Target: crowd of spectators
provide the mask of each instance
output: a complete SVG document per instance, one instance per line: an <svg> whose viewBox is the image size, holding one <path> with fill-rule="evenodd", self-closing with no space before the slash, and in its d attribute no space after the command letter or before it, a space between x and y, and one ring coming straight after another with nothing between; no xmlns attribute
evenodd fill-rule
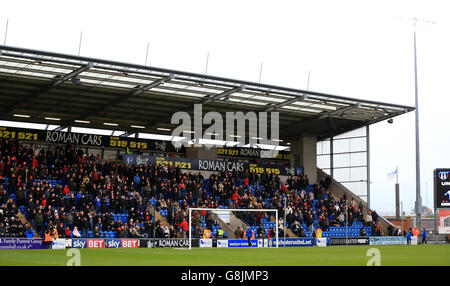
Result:
<svg viewBox="0 0 450 286"><path fill-rule="evenodd" d="M329 177L313 185L311 191L306 191L310 183L307 175L292 177L284 182L275 174L258 174L247 172L221 172L213 174L207 180L199 173L183 173L177 168L147 165L128 165L121 162L102 162L97 156L84 154L82 150L69 145L57 145L52 148L42 148L31 145L26 146L16 140L2 138L0 142L0 179L8 178L8 192L0 184L0 236L29 236L34 229L41 238L45 229L56 228L59 237L88 237L90 232L95 237L101 237L101 231L116 231L118 237L185 237L188 227L186 222L189 207L217 208L222 205L230 208L271 209L278 209L280 220L280 231L284 223L298 236L305 236L304 223L310 228L317 221L324 232L331 226L342 226L345 221L345 212L350 225L354 221L369 221L364 218L362 204L344 197L337 201L332 198L329 188L330 182ZM193 212L194 236L201 235L202 221L206 220L208 228L213 224L208 212ZM242 213L241 218L250 225L259 226L267 214L260 212ZM167 221L171 226L164 226L155 216L155 211L167 210ZM25 208L29 225L24 225L17 217L19 207ZM114 220L114 214L128 214L127 221ZM377 219L372 217L370 224L376 225ZM51 180L63 183L52 185ZM15 195L15 202L7 193ZM282 219L286 212L286 223Z"/></svg>

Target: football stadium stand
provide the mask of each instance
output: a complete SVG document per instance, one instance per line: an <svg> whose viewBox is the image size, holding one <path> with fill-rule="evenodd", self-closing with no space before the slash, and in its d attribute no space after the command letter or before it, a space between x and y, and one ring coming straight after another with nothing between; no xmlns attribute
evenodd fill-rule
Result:
<svg viewBox="0 0 450 286"><path fill-rule="evenodd" d="M316 92L153 67L0 45L0 118L13 124L0 128L0 236L17 237L43 236L46 229L52 229L61 237L113 238L118 237L186 237L186 220L189 207L224 208L278 209L279 222L265 213L253 212L233 215L231 225L224 224L209 212L194 212L193 236L199 237L206 226L215 236L224 231L223 236L232 238L240 235L234 230L239 226L252 228L258 238L262 235L274 236L274 225L279 224L279 235L312 237L320 226L324 237L336 237L386 234L389 223L369 208L368 203L317 168L317 142L374 124L413 111L412 107L346 97ZM170 140L148 140L140 135L174 136L168 134L177 126L171 122L171 115L183 110L192 115L194 104L200 104L204 113L214 111L224 115L228 112L279 112L279 138L271 138L284 143L279 157L266 161L259 149L241 147L231 150L215 146L210 149L172 145ZM199 170L200 160L212 160L247 166L231 170ZM149 163L149 157L161 159L178 158L177 164ZM76 132L73 128L101 130L111 135ZM22 129L24 123L47 126L43 128ZM203 134L207 127L200 125L200 132L190 132ZM198 168L190 167L195 158ZM246 129L242 137L250 137Z"/></svg>
<svg viewBox="0 0 450 286"><path fill-rule="evenodd" d="M118 162L104 162L95 156L86 154L70 145L55 145L53 151L23 146L20 141L2 138L0 144L0 169L2 198L0 198L2 235L10 237L25 237L28 229L42 237L45 229L55 227L59 237L113 238L118 237L185 237L181 225L187 214L187 207L228 208L262 208L279 209L280 225L286 224L291 234L301 237L312 237L319 226L323 230L323 237L344 237L348 231L348 236L381 235L377 215L373 212L371 222L366 221L363 211L363 204L353 199L347 201L346 194L336 200L329 190L331 179L327 177L311 185L306 175L290 177L284 182L278 176L243 172L218 172L205 179L201 174L184 173L179 169L158 166L128 165ZM255 231L257 237L263 234L261 228L265 229L265 236L274 229L276 223L273 218L260 213L250 213L239 217ZM194 214L193 226L201 229L208 227L216 237L220 223L208 217L209 212ZM16 218L21 212L28 221L24 224ZM348 230L344 215L347 210ZM286 211L286 222L282 221ZM280 226L280 235L284 235Z"/></svg>

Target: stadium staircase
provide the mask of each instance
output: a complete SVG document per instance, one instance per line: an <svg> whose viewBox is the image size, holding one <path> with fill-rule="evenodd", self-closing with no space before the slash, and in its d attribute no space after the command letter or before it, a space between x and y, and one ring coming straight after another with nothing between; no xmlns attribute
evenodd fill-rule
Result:
<svg viewBox="0 0 450 286"><path fill-rule="evenodd" d="M298 237L298 236L294 234L290 228L286 228L286 232L287 236L285 237L294 238Z"/></svg>
<svg viewBox="0 0 450 286"><path fill-rule="evenodd" d="M35 233L34 238L40 238L40 236L36 231L31 225L31 223L27 220L25 216L20 209L18 213L17 212L17 217L22 223L22 224L26 226L26 225L30 226L34 233Z"/></svg>
<svg viewBox="0 0 450 286"><path fill-rule="evenodd" d="M287 228L283 229L283 231L286 231L286 235L287 233L286 237L293 238L297 238L298 236L294 234L290 228L289 227L285 227ZM271 221L275 222L276 220L274 216L272 216L270 217Z"/></svg>
<svg viewBox="0 0 450 286"><path fill-rule="evenodd" d="M217 220L221 228L228 234L228 238L233 239L237 238L235 235L235 230L239 227L245 231L246 227L247 229L247 224L245 223L235 215L232 212L230 215L230 223L226 223L219 219ZM297 237L292 231L291 229L287 228L286 227L286 232L288 237ZM273 225L276 221L274 216L270 216L270 223L271 221ZM255 231L256 234L258 227L255 226L250 228ZM265 227L267 232L269 221L265 221L266 226Z"/></svg>
<svg viewBox="0 0 450 286"><path fill-rule="evenodd" d="M27 220L26 215L26 208L23 206L19 206L18 208L18 212L16 217L22 222L22 224L26 226L26 225L30 226L33 231L35 234L34 238L40 238L39 234L36 231L31 225L31 223ZM16 197L14 193L10 192L9 187L8 178L3 178L4 180L4 182L2 182L2 186L7 192L8 198L10 198L15 202L13 203L17 203Z"/></svg>
<svg viewBox="0 0 450 286"><path fill-rule="evenodd" d="M367 214L369 209L367 203L343 185L334 179L332 179L330 187L332 196L335 200L339 201L342 196L346 194L348 200L354 199L356 202L362 201L363 208L363 212L364 218ZM388 232L388 225L395 227L394 225L384 218L378 214L379 218L378 222L381 222L382 228L382 232L386 235ZM317 180L319 181L328 176L329 175L322 170L317 167ZM374 211L371 208L370 211Z"/></svg>
<svg viewBox="0 0 450 286"><path fill-rule="evenodd" d="M228 238L232 239L236 239L235 230L239 227L243 230L245 231L247 227L247 224L245 223L234 214L230 212L230 223L227 223L221 220L222 219L217 219L218 222L221 228L228 234Z"/></svg>
<svg viewBox="0 0 450 286"><path fill-rule="evenodd" d="M160 224L169 228L171 227L171 225L161 213L157 211L155 211L156 221L157 219L160 223Z"/></svg>

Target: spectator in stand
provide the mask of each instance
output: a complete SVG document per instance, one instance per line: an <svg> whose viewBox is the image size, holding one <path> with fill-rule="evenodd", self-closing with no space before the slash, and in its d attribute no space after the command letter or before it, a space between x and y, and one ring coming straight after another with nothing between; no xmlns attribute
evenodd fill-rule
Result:
<svg viewBox="0 0 450 286"><path fill-rule="evenodd" d="M35 234L33 230L30 226L28 226L26 232L26 237L28 238L32 238L36 235Z"/></svg>
<svg viewBox="0 0 450 286"><path fill-rule="evenodd" d="M353 218L354 220L353 216L353 212L350 211L348 215L347 221L348 219L348 225L351 227L353 223Z"/></svg>
<svg viewBox="0 0 450 286"><path fill-rule="evenodd" d="M92 233L94 238L102 238L100 231L98 227L99 226L95 226L95 227Z"/></svg>
<svg viewBox="0 0 450 286"><path fill-rule="evenodd" d="M343 227L345 223L345 216L343 212L340 212L339 217L338 215L339 224L342 228Z"/></svg>
<svg viewBox="0 0 450 286"><path fill-rule="evenodd" d="M292 228L293 233L298 236L300 236L300 231L301 233L300 229L301 227L299 223L297 222L299 221L294 221L291 228Z"/></svg>
<svg viewBox="0 0 450 286"><path fill-rule="evenodd" d="M185 218L184 217L181 223L180 222L180 226L179 226L181 231L185 234L184 237L187 237L187 234L189 229L189 225Z"/></svg>
<svg viewBox="0 0 450 286"><path fill-rule="evenodd" d="M128 229L129 232L128 237L134 238L138 238L140 237L139 232L137 228L139 226L131 225L130 226Z"/></svg>
<svg viewBox="0 0 450 286"><path fill-rule="evenodd" d="M163 226L164 236L164 238L170 238L170 231L169 227L165 226Z"/></svg>
<svg viewBox="0 0 450 286"><path fill-rule="evenodd" d="M58 237L62 238L66 237L65 236L64 224L62 222L60 223L59 223L56 229L58 234Z"/></svg>
<svg viewBox="0 0 450 286"><path fill-rule="evenodd" d="M365 230L362 226L359 233L359 236L366 236L367 235Z"/></svg>
<svg viewBox="0 0 450 286"><path fill-rule="evenodd" d="M382 236L382 232L381 230L382 226L380 222L379 221L376 225L376 236Z"/></svg>
<svg viewBox="0 0 450 286"><path fill-rule="evenodd" d="M128 233L125 228L124 228L118 227L120 228L117 228L118 233L117 236L119 238L126 238L128 237Z"/></svg>
<svg viewBox="0 0 450 286"><path fill-rule="evenodd" d="M300 229L299 237L306 237L306 234L303 228Z"/></svg>
<svg viewBox="0 0 450 286"><path fill-rule="evenodd" d="M136 231L139 238L147 238L149 237L147 232L144 227L140 227L138 224L136 227Z"/></svg>
<svg viewBox="0 0 450 286"><path fill-rule="evenodd" d="M70 238L71 236L71 232L69 228L70 227L66 227L65 229L65 233L64 233L66 238Z"/></svg>
<svg viewBox="0 0 450 286"><path fill-rule="evenodd" d="M83 232L83 236L84 238L88 238L89 236L90 225L87 217L85 216L83 217L82 215L81 220L82 218L81 227Z"/></svg>
<svg viewBox="0 0 450 286"><path fill-rule="evenodd" d="M257 230L257 234L258 238L262 238L265 237L265 231L261 225L260 224Z"/></svg>
<svg viewBox="0 0 450 286"><path fill-rule="evenodd" d="M372 215L370 211L369 210L366 216L365 222L365 226L371 226L373 221L372 219Z"/></svg>
<svg viewBox="0 0 450 286"><path fill-rule="evenodd" d="M374 209L371 214L373 223L374 223L376 224L378 220L378 215Z"/></svg>
<svg viewBox="0 0 450 286"><path fill-rule="evenodd" d="M79 233L78 228L79 227L75 226L73 231L72 233L74 238L81 238L81 234Z"/></svg>

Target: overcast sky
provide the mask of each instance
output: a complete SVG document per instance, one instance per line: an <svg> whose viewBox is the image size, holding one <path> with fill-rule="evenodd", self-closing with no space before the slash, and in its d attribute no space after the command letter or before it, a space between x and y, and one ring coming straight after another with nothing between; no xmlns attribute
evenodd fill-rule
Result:
<svg viewBox="0 0 450 286"><path fill-rule="evenodd" d="M309 70L311 74L309 90L362 99L414 106L413 32L411 23L403 19L415 17L435 21L435 25L419 29L417 35L421 168L421 184L423 203L433 208L433 191L432 170L441 167L450 167L450 156L447 152L450 145L449 96L450 68L450 26L447 1L241 1L135 1L25 1L15 0L2 3L0 11L0 38L3 45L7 19L9 23L6 45L70 54L78 54L80 31L83 35L80 55L124 62L144 64L148 42L150 46L147 65L204 74L207 54L209 53L208 74L230 78L258 82L261 62L263 66L261 79L262 83L305 89ZM414 112L394 118L394 125L383 122L371 126L371 155L372 207L381 213L394 213L394 181L388 181L386 174L398 166L401 195L405 210L409 212L415 200L415 175Z"/></svg>

